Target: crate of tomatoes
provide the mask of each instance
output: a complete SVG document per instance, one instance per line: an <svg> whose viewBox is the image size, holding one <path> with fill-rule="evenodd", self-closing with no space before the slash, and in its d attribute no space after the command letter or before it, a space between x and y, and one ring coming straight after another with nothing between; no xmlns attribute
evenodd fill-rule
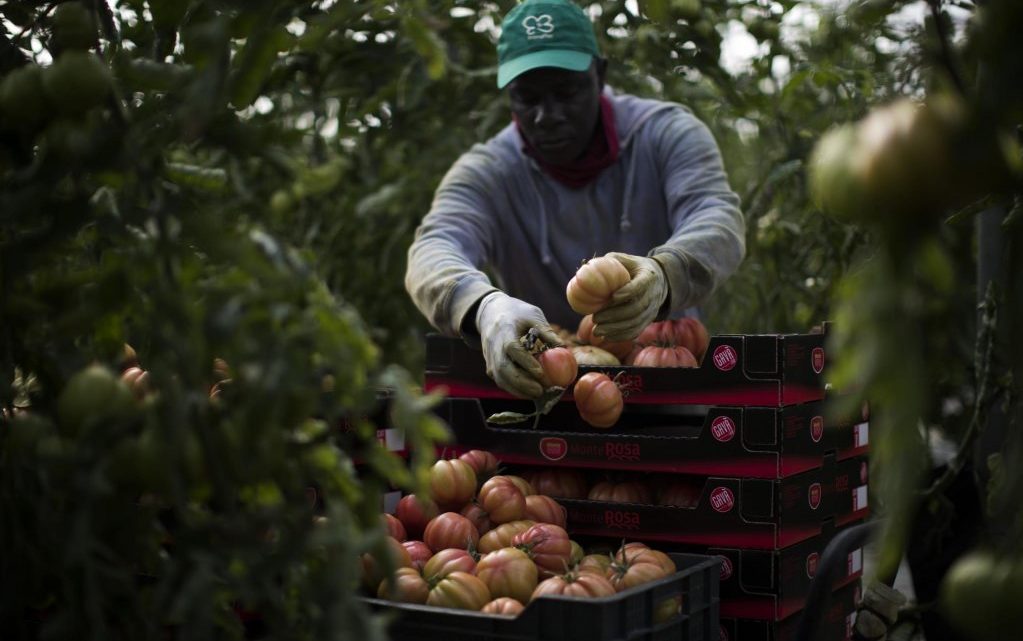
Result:
<svg viewBox="0 0 1023 641"><path fill-rule="evenodd" d="M376 610L393 614L389 635L393 640L583 640L588 641L681 639L695 641L717 639L719 632L719 558L704 555L665 553L638 542L624 542L614 547L586 550L566 532L566 512L556 499L536 492L529 482L518 476L500 473L498 460L489 452L474 449L455 459L437 461L431 470L428 494L403 496L393 512L382 515L388 533L386 549L394 574L386 575L378 557L362 555L362 581L366 601Z"/></svg>

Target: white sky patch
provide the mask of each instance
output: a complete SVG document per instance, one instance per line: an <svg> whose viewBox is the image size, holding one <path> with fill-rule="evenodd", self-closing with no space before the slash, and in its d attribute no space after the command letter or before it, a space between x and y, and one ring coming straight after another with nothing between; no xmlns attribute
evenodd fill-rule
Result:
<svg viewBox="0 0 1023 641"><path fill-rule="evenodd" d="M305 33L307 26L305 22L298 18L293 18L285 27L288 32L295 36L301 36Z"/></svg>
<svg viewBox="0 0 1023 641"><path fill-rule="evenodd" d="M274 104L272 100L266 96L260 96L254 101L253 106L256 112L263 115L270 113L274 108Z"/></svg>
<svg viewBox="0 0 1023 641"><path fill-rule="evenodd" d="M725 28L722 42L720 63L727 72L734 75L750 70L751 62L755 57L765 54L768 49L768 45L759 43L747 30L743 22L733 20L728 22Z"/></svg>
<svg viewBox="0 0 1023 641"><path fill-rule="evenodd" d="M462 18L470 17L475 15L476 13L473 9L466 7L453 7L449 13L450 17L457 19Z"/></svg>

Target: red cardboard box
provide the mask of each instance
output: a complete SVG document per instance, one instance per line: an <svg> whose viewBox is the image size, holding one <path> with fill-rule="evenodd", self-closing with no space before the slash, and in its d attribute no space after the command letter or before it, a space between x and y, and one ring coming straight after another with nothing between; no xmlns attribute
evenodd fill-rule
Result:
<svg viewBox="0 0 1023 641"><path fill-rule="evenodd" d="M860 579L856 580L833 593L827 608L821 615L821 625L812 641L849 641L852 637L856 608L861 599ZM721 616L719 641L795 641L802 612L798 612L781 621L746 619L738 619Z"/></svg>
<svg viewBox="0 0 1023 641"><path fill-rule="evenodd" d="M829 455L820 469L777 480L709 476L704 483L698 503L693 507L680 507L558 498L559 503L566 507L568 531L573 534L740 548L770 550L785 548L819 535L833 527L838 527L864 519L869 513L867 488L868 468L866 459L860 457L839 461Z"/></svg>
<svg viewBox="0 0 1023 641"><path fill-rule="evenodd" d="M668 407L641 405L627 408L616 426L609 430L596 430L582 421L573 403L559 403L550 413L541 416L537 427L532 429L532 421L513 425L488 425L485 418L499 411L532 412L532 402L507 400L448 398L434 411L451 426L456 445L443 448L441 458L449 458L470 449L489 450L506 463L716 475L770 479L783 478L821 467L826 456L832 454L839 460L865 455L869 449L869 427L859 416L828 423L823 400L785 407L691 406Z"/></svg>
<svg viewBox="0 0 1023 641"><path fill-rule="evenodd" d="M722 562L720 576L721 613L723 617L746 619L781 620L788 618L803 609L823 551L839 529L807 540L780 550L756 550L716 547L699 548L699 552L720 557ZM832 589L837 590L859 580L863 572L863 549L856 549L847 556L845 569L836 574Z"/></svg>
<svg viewBox="0 0 1023 641"><path fill-rule="evenodd" d="M580 367L580 375L589 371L601 371L618 380L627 404L683 404L781 406L819 400L824 397L823 373L826 362L824 334L786 334L782 335L722 335L712 337L706 357L699 368L599 367ZM482 353L472 349L462 340L430 333L427 337L425 388L429 390L444 386L450 396L472 398L512 398L487 378Z"/></svg>

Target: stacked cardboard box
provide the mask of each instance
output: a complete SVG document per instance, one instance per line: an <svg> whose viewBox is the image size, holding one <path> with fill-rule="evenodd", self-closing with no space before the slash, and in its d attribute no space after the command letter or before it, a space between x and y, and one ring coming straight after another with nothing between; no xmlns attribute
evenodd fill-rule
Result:
<svg viewBox="0 0 1023 641"><path fill-rule="evenodd" d="M639 540L667 550L717 555L720 559L721 639L780 641L793 633L823 549L840 529L868 518L868 424L864 415L838 417L827 412L825 334L714 336L700 368L582 367L579 372L602 371L616 380L626 400L620 421L610 430L598 430L582 422L569 393L549 412L540 416L536 424L494 425L487 418L502 411L533 412L533 403L509 397L486 376L482 355L460 341L431 335L427 342L426 388L447 390L448 400L436 410L452 428L456 440L440 453L449 458L471 449L488 449L523 475L551 467L580 470L591 483L604 478L644 478L653 496L649 501L622 503L584 498L558 498L567 510L568 530L573 537L596 541ZM835 585L823 641L846 640L862 569L862 553L854 551ZM682 479L693 488L690 502L680 505L657 500L658 490Z"/></svg>

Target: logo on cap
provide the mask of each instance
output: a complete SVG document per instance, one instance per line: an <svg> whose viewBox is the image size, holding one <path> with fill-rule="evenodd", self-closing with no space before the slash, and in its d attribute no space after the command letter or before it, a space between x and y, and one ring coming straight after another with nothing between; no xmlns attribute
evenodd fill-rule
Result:
<svg viewBox="0 0 1023 641"><path fill-rule="evenodd" d="M546 14L535 16L526 16L521 23L526 32L527 38L532 39L550 38L555 27L551 15Z"/></svg>

